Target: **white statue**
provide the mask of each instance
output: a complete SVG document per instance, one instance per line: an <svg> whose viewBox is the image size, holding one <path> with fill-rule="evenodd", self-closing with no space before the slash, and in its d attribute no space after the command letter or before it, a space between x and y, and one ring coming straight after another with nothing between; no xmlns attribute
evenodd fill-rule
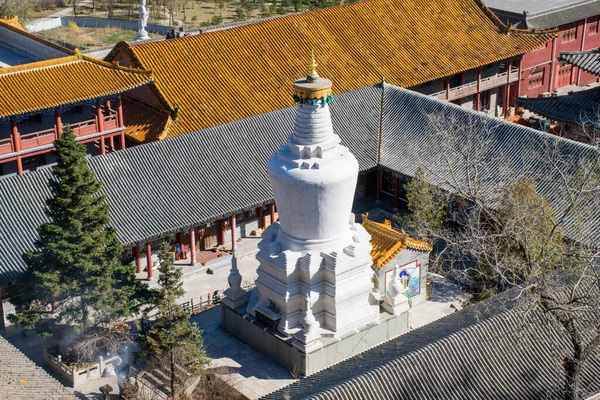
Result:
<svg viewBox="0 0 600 400"><path fill-rule="evenodd" d="M138 31L136 36L134 40L144 40L149 38L146 28L148 19L148 12L146 8L146 0L142 0L139 8L139 12Z"/></svg>

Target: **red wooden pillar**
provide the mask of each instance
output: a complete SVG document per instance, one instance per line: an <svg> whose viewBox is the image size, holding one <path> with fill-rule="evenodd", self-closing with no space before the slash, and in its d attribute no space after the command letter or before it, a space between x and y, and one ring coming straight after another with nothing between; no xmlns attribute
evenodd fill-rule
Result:
<svg viewBox="0 0 600 400"><path fill-rule="evenodd" d="M60 110L56 108L54 112L55 124L56 140L58 140L61 135L63 131L63 127L62 124Z"/></svg>
<svg viewBox="0 0 600 400"><path fill-rule="evenodd" d="M112 152L114 152L115 149L114 136L110 136L109 139L109 150Z"/></svg>
<svg viewBox="0 0 600 400"><path fill-rule="evenodd" d="M363 176L363 196L366 197L368 196L368 173L364 173Z"/></svg>
<svg viewBox="0 0 600 400"><path fill-rule="evenodd" d="M510 80L511 76L512 58L508 60L507 77L505 93L506 95L505 103L505 107L503 110L504 116L505 118L509 116L510 98Z"/></svg>
<svg viewBox="0 0 600 400"><path fill-rule="evenodd" d="M446 100L449 101L450 101L450 80L448 79L445 80L446 86Z"/></svg>
<svg viewBox="0 0 600 400"><path fill-rule="evenodd" d="M505 119L509 114L509 106L510 88L510 84L506 83L508 84L505 84L504 89L502 105L503 108L502 115Z"/></svg>
<svg viewBox="0 0 600 400"><path fill-rule="evenodd" d="M205 249L204 246L204 238L205 228L201 228L198 230L198 234L199 250L201 251Z"/></svg>
<svg viewBox="0 0 600 400"><path fill-rule="evenodd" d="M116 114L117 120L117 125L120 127L124 127L123 113L122 98L120 95L117 98L117 116Z"/></svg>
<svg viewBox="0 0 600 400"><path fill-rule="evenodd" d="M223 220L219 220L217 226L218 231L217 233L218 245L223 246L225 243L225 233L224 222Z"/></svg>
<svg viewBox="0 0 600 400"><path fill-rule="evenodd" d="M481 105L481 89L480 91L481 85L481 70L479 67L477 70L477 89L475 105L475 109L476 111L480 111Z"/></svg>
<svg viewBox="0 0 600 400"><path fill-rule="evenodd" d="M190 254L190 263L192 266L195 265L196 261L196 246L195 233L195 229L190 227L189 231L190 241L189 245L190 249L189 248Z"/></svg>
<svg viewBox="0 0 600 400"><path fill-rule="evenodd" d="M146 246L147 267L147 277L148 279L152 279L153 275L153 267L152 258L151 243L147 241Z"/></svg>
<svg viewBox="0 0 600 400"><path fill-rule="evenodd" d="M399 206L399 178L397 175L395 178L395 182L394 201L394 210L398 210Z"/></svg>
<svg viewBox="0 0 600 400"><path fill-rule="evenodd" d="M382 171L380 167L377 170L377 182L376 197L376 201L379 202L381 201L381 187Z"/></svg>
<svg viewBox="0 0 600 400"><path fill-rule="evenodd" d="M101 104L100 101L96 101L96 115L97 131L100 132L104 132L104 117ZM105 139L102 135L99 139L101 154L105 154L106 153L105 144Z"/></svg>
<svg viewBox="0 0 600 400"><path fill-rule="evenodd" d="M554 89L555 81L555 73L556 67L555 69L556 59L556 50L557 38L555 37L552 42L552 49L551 58L550 69L549 90L547 91L552 92Z"/></svg>
<svg viewBox="0 0 600 400"><path fill-rule="evenodd" d="M264 227L264 218L263 211L263 207L262 205L257 208L258 223L258 227L259 229L263 229Z"/></svg>
<svg viewBox="0 0 600 400"><path fill-rule="evenodd" d="M11 134L13 142L13 150L17 153L21 151L21 140L17 125L16 120L12 119L10 120L11 126ZM17 166L17 173L21 176L23 173L22 159L21 156L17 156L16 160Z"/></svg>
<svg viewBox="0 0 600 400"><path fill-rule="evenodd" d="M122 97L119 95L117 98L117 125L120 127L124 127L123 110L122 101ZM120 146L122 151L126 148L125 139L125 135L124 130L122 130L120 136Z"/></svg>
<svg viewBox="0 0 600 400"><path fill-rule="evenodd" d="M275 221L275 203L270 203L269 206L270 218L271 222L269 223L273 224Z"/></svg>
<svg viewBox="0 0 600 400"><path fill-rule="evenodd" d="M231 237L232 244L231 247L232 251L235 251L236 249L236 218L235 214L230 216Z"/></svg>
<svg viewBox="0 0 600 400"><path fill-rule="evenodd" d="M133 249L136 265L136 273L141 273L142 271L140 253L140 246L138 245L133 248Z"/></svg>
<svg viewBox="0 0 600 400"><path fill-rule="evenodd" d="M522 55L519 59L518 71L518 75L519 79L517 82L517 97L520 97L521 95L521 79L520 79L522 72L523 58Z"/></svg>

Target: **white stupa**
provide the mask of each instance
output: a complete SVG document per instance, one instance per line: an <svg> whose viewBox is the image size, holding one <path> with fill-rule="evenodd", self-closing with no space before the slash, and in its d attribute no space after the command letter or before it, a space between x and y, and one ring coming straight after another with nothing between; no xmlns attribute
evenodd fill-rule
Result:
<svg viewBox="0 0 600 400"><path fill-rule="evenodd" d="M373 294L370 236L360 224L355 223L355 218L351 211L358 175L358 162L348 148L340 144L340 138L333 131L329 107L332 97L331 93L332 81L318 77L313 56L307 77L294 83L294 97L298 104L293 132L285 145L271 157L268 166L269 175L279 215L279 222L271 225L264 231L257 258L260 263L256 282L257 292L252 294L246 311L255 318L279 321L276 328L282 335L296 337L294 345L307 353L319 347L319 337L340 337L377 321L379 314L379 302Z"/></svg>

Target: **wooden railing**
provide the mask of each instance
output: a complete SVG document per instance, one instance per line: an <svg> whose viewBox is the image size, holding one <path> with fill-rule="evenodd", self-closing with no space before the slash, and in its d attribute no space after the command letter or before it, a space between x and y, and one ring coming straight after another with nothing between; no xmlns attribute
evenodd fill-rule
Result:
<svg viewBox="0 0 600 400"><path fill-rule="evenodd" d="M20 135L21 146L21 150L27 150L51 144L56 140L56 126L52 128ZM76 137L82 137L93 134L98 133L98 126L95 119L92 119L69 124ZM104 116L104 131L118 128L118 124L116 111L111 110L110 114ZM15 152L12 138L0 139L0 156Z"/></svg>
<svg viewBox="0 0 600 400"><path fill-rule="evenodd" d="M13 152L12 140L13 139L10 138L6 139L1 139L0 142L0 155L8 154Z"/></svg>
<svg viewBox="0 0 600 400"><path fill-rule="evenodd" d="M54 143L55 137L55 128L53 128L35 132L27 134L21 135L21 150L25 150L34 148Z"/></svg>
<svg viewBox="0 0 600 400"><path fill-rule="evenodd" d="M104 117L104 130L108 130L117 128L118 127L117 118L116 114L112 114Z"/></svg>
<svg viewBox="0 0 600 400"><path fill-rule="evenodd" d="M82 121L74 124L70 124L70 128L74 131L75 136L80 137L89 135L97 132L97 124L95 118L90 120Z"/></svg>
<svg viewBox="0 0 600 400"><path fill-rule="evenodd" d="M431 97L437 98L441 100L448 100L450 101L465 97L469 95L477 94L477 81L473 81L462 85L450 88L448 99L446 89L429 95ZM508 72L504 72L493 75L493 76L481 79L479 90L480 92L501 86L507 83L508 78L507 76ZM510 83L517 81L519 80L518 68L511 68Z"/></svg>

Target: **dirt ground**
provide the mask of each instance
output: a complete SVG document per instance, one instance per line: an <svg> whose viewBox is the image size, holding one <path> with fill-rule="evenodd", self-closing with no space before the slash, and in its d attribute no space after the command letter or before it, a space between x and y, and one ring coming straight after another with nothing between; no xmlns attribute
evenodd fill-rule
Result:
<svg viewBox="0 0 600 400"><path fill-rule="evenodd" d="M222 17L220 23L227 23L242 20L251 20L274 15L281 13L285 14L295 12L292 6L279 9L268 2L254 1L246 1L244 7L239 0L232 1L216 0L203 1L189 0L173 14L174 25L182 25L188 29L198 28L202 26L212 25L219 20L212 20L216 16ZM113 11L113 19L137 20L139 3L117 3ZM170 25L170 19L167 8L156 3L148 6L149 16L149 23L164 25ZM92 9L92 2L77 8L77 16L100 18L108 18L108 12L102 6L101 1L96 1L95 9ZM31 12L31 18L39 18L61 11L62 7ZM65 16L73 16L73 12L71 11Z"/></svg>
<svg viewBox="0 0 600 400"><path fill-rule="evenodd" d="M128 41L132 41L136 35L135 31L116 28L84 28L72 23L67 26L64 26L36 33L41 36L61 43L65 43L83 49L101 47L115 44L123 40ZM151 37L157 36L150 33Z"/></svg>

